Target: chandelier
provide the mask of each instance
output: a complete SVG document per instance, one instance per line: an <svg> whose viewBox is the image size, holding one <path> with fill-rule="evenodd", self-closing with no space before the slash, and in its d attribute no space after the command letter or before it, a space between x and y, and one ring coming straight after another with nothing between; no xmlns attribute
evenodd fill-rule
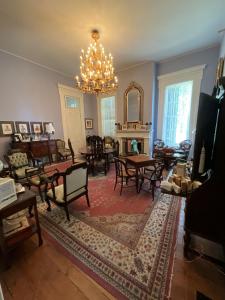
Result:
<svg viewBox="0 0 225 300"><path fill-rule="evenodd" d="M108 56L105 53L103 46L99 42L99 33L97 30L93 30L92 33L93 43L91 43L87 50L86 55L83 49L81 50L80 63L80 78L76 75L76 87L80 89L84 93L98 94L102 93L103 94L111 93L117 89L118 85L118 80L116 76L114 76L113 58L110 52Z"/></svg>

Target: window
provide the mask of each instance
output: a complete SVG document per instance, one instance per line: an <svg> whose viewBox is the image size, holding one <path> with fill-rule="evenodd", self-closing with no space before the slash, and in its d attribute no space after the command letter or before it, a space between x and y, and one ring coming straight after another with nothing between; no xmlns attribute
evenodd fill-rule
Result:
<svg viewBox="0 0 225 300"><path fill-rule="evenodd" d="M171 85L166 86L165 90L164 107L163 123L162 138L166 145L171 146L176 146L182 141L189 138L190 134L189 130L190 114L191 107L192 91L193 81L182 82L177 84Z"/></svg>
<svg viewBox="0 0 225 300"><path fill-rule="evenodd" d="M108 97L100 98L100 110L101 130L102 136L114 136L115 134L115 96L112 96Z"/></svg>
<svg viewBox="0 0 225 300"><path fill-rule="evenodd" d="M79 100L78 100L73 97L69 96L65 96L65 102L66 108L71 108L69 109L78 108L79 106Z"/></svg>
<svg viewBox="0 0 225 300"><path fill-rule="evenodd" d="M167 146L177 146L182 141L186 139L190 139L194 145L195 132L200 92L201 82L205 65L200 65L194 67L163 75L158 77L159 83L158 119L157 128L157 138L163 139Z"/></svg>

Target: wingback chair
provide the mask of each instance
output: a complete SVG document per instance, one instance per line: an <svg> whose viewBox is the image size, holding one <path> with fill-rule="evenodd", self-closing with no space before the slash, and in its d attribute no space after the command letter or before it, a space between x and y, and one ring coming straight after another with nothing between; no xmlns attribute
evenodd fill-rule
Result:
<svg viewBox="0 0 225 300"><path fill-rule="evenodd" d="M15 152L4 156L9 166L10 173L11 177L15 179L17 181L23 183L27 183L27 177L26 173L28 170L41 169L42 169L42 166L37 168L34 168L30 163L27 156L27 153L21 152Z"/></svg>
<svg viewBox="0 0 225 300"><path fill-rule="evenodd" d="M70 221L68 206L70 203L84 195L86 196L87 203L90 208L88 193L88 180L87 165L85 161L80 163L76 163L70 167L64 172L58 173L52 176L50 183L51 187L46 193L46 201L48 205L47 211L51 211L51 206L50 201L54 202L58 206L64 207L66 214L67 220ZM62 178L62 184L58 185L55 185L55 181L56 183L61 176Z"/></svg>

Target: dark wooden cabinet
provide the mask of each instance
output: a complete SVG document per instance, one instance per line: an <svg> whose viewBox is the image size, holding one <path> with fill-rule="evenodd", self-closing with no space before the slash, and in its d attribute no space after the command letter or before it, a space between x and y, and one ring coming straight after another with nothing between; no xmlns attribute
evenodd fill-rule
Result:
<svg viewBox="0 0 225 300"><path fill-rule="evenodd" d="M12 149L19 149L24 152L29 153L27 154L31 153L33 158L36 159L42 159L47 158L50 163L54 162L53 161L53 154L57 155L56 156L56 160L58 160L58 152L56 140L45 140L41 141L21 142L13 142L11 145Z"/></svg>
<svg viewBox="0 0 225 300"><path fill-rule="evenodd" d="M205 166L205 171L211 170L211 176L187 198L185 212L185 234L184 239L185 243L184 248L185 255L189 254L188 253L191 236L193 234L220 244L223 246L225 255L225 96L220 100L208 95L202 94L200 100L196 132L194 155L193 170L192 178L195 179L201 178L198 170L201 148L204 143L206 155Z"/></svg>

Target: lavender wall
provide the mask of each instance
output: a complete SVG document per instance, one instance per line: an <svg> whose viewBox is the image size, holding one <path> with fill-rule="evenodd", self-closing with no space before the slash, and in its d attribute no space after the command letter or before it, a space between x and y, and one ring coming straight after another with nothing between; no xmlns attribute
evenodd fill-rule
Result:
<svg viewBox="0 0 225 300"><path fill-rule="evenodd" d="M152 100L154 89L154 65L153 61L148 63L144 64L134 67L128 69L120 72L118 72L119 86L117 93L117 121L122 124L124 121L124 93L131 81L134 81L141 85L144 90L144 106L143 121L146 122L152 121Z"/></svg>
<svg viewBox="0 0 225 300"><path fill-rule="evenodd" d="M58 88L58 83L74 87L74 80L60 74L16 57L0 52L0 120L3 121L53 121L56 130L55 135L56 138L62 138L63 134L60 103ZM97 111L96 104L90 96L85 96L84 99L85 113L85 117L91 117L95 119L93 124L97 124ZM9 146L10 138L0 137L0 160L6 152Z"/></svg>
<svg viewBox="0 0 225 300"><path fill-rule="evenodd" d="M97 100L95 95L84 94L84 106L85 118L89 118L93 119L93 129L86 129L86 135L94 135L98 134L98 127L97 110Z"/></svg>

